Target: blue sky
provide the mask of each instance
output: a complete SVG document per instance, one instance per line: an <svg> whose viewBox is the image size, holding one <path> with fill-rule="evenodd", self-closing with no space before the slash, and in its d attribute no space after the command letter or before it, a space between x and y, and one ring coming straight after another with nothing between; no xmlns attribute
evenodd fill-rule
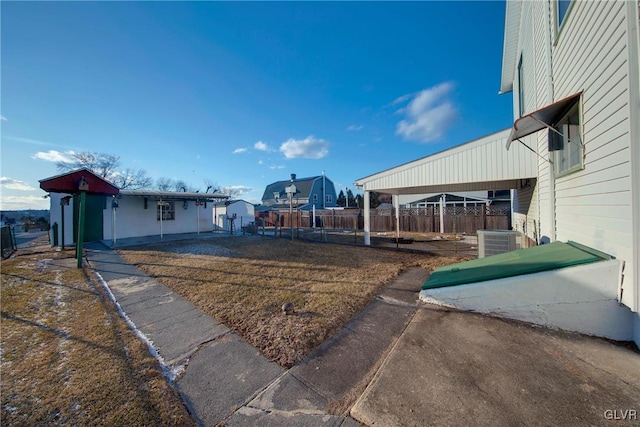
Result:
<svg viewBox="0 0 640 427"><path fill-rule="evenodd" d="M181 179L204 191L206 181L240 190L245 200L258 203L266 185L296 173L298 177L326 174L340 188L353 188L357 179L511 126L512 95L498 95L504 26L504 1L430 2L334 2L312 3L282 2L1 2L1 209L49 208L37 181L59 173L54 163L71 152L94 151L120 155L123 168L145 169L151 177Z"/></svg>

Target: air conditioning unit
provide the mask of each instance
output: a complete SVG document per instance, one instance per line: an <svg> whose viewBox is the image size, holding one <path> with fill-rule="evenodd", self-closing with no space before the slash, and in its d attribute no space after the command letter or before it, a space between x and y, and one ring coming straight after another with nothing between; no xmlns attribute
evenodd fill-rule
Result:
<svg viewBox="0 0 640 427"><path fill-rule="evenodd" d="M477 230L478 244L478 258L482 258L489 256L520 249L521 245L521 234L519 231L501 230Z"/></svg>

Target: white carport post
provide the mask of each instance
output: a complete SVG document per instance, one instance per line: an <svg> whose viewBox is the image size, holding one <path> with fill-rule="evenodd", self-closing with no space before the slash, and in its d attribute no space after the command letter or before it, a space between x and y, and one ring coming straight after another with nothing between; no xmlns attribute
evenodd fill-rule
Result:
<svg viewBox="0 0 640 427"><path fill-rule="evenodd" d="M398 242L400 237L399 220L399 195L395 194L392 195L392 200L394 208L395 216L396 234L397 240Z"/></svg>
<svg viewBox="0 0 640 427"><path fill-rule="evenodd" d="M442 194L440 198L440 204L439 208L440 212L440 234L444 234L445 227L444 226L444 208L446 201L446 195Z"/></svg>
<svg viewBox="0 0 640 427"><path fill-rule="evenodd" d="M112 243L112 247L115 247L117 243L117 239L116 228L117 224L116 219L116 210L117 204L115 196L113 196L112 201L112 221L111 225Z"/></svg>
<svg viewBox="0 0 640 427"><path fill-rule="evenodd" d="M365 190L363 200L364 198L364 246L371 246L370 235L370 192L367 190Z"/></svg>

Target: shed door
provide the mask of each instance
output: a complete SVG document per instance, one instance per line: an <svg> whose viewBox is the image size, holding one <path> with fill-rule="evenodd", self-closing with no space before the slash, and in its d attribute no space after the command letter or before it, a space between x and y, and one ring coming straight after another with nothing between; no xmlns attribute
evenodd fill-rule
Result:
<svg viewBox="0 0 640 427"><path fill-rule="evenodd" d="M106 199L104 195L90 194L86 195L85 213L84 242L87 242L103 240L103 211L105 208ZM80 199L79 195L77 193L74 197L74 217L73 221L74 227L74 243L75 241L77 244L79 211Z"/></svg>

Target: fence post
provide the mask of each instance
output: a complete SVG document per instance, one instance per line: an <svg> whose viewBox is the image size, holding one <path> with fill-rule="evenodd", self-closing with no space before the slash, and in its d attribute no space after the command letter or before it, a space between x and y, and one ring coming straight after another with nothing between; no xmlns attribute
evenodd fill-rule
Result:
<svg viewBox="0 0 640 427"><path fill-rule="evenodd" d="M486 228L486 205L483 205L482 209L481 210L482 225L482 229L485 230Z"/></svg>

